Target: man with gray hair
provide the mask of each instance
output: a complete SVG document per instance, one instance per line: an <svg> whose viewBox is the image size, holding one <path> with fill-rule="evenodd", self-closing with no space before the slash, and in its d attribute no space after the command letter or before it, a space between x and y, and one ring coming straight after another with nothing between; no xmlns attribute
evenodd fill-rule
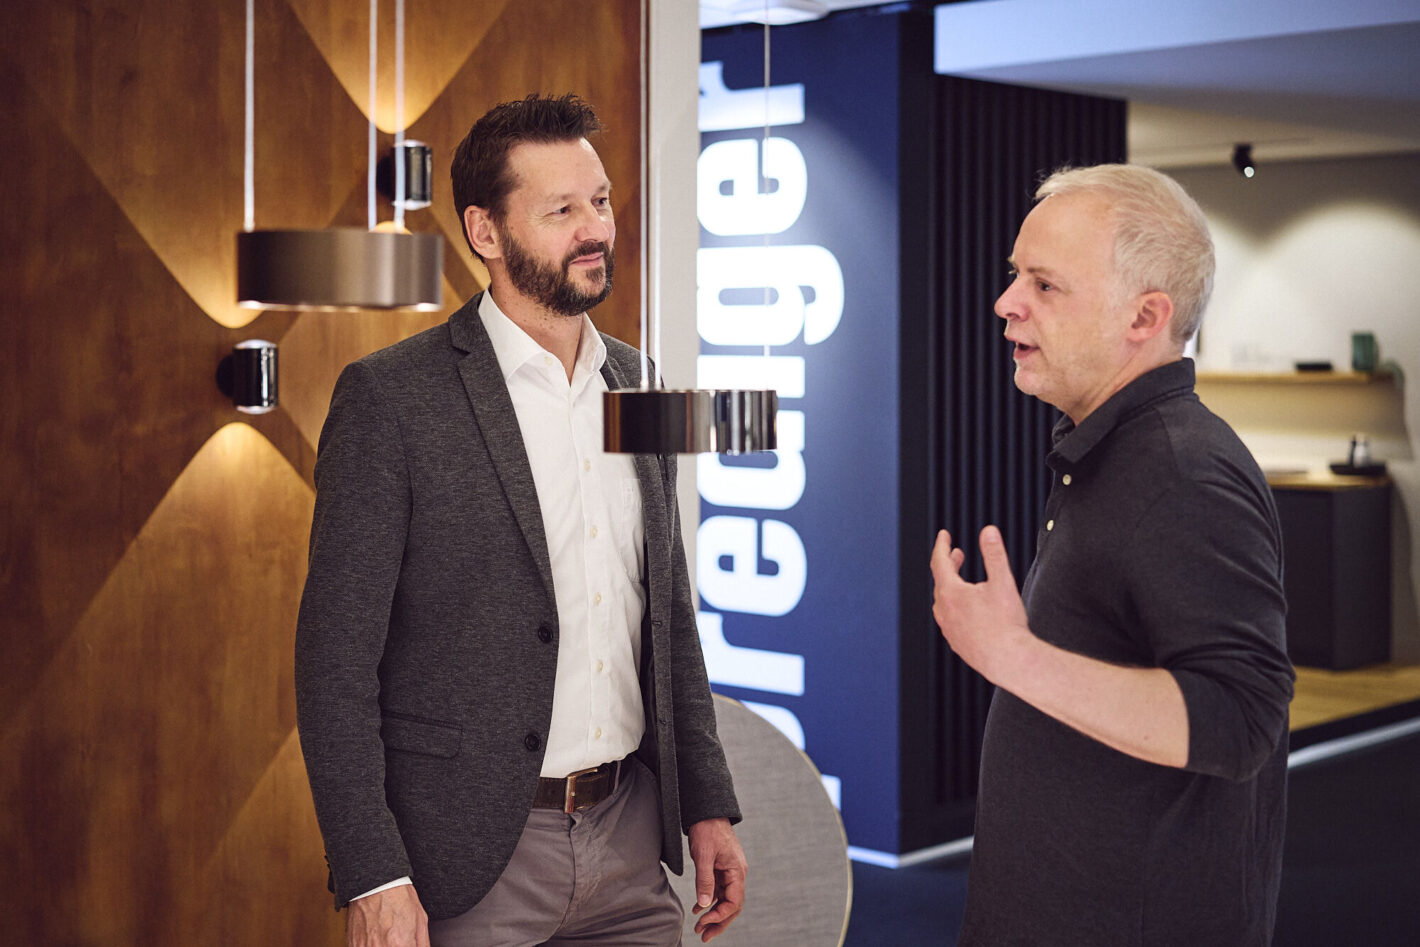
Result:
<svg viewBox="0 0 1420 947"><path fill-rule="evenodd" d="M1281 533L1270 489L1246 447L1194 394L1194 364L1182 354L1206 307L1214 268L1211 238L1198 206L1173 180L1147 168L1107 165L1057 172L1045 181L1014 245L1012 282L994 305L1013 350L1016 386L1063 411L1046 461L1054 476L1033 565L1018 593L1000 533L990 525L979 536L987 580L973 585L959 575L965 555L942 530L931 555L935 618L954 652L998 687L986 724L963 945L1267 945L1274 925L1284 834L1288 706L1295 677L1285 652Z"/></svg>

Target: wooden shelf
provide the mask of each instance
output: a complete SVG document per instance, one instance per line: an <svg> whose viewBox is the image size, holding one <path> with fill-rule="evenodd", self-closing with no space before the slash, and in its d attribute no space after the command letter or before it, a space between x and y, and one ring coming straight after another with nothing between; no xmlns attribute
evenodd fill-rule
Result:
<svg viewBox="0 0 1420 947"><path fill-rule="evenodd" d="M1293 730L1365 713L1395 704L1420 699L1420 665L1381 664L1361 669L1338 671L1298 666L1295 696L1290 708L1290 723Z"/></svg>
<svg viewBox="0 0 1420 947"><path fill-rule="evenodd" d="M1374 476L1339 475L1328 472L1290 471L1264 470L1264 474L1270 487L1281 489L1331 491L1362 489L1369 489L1388 486L1391 482L1388 476L1383 474Z"/></svg>
<svg viewBox="0 0 1420 947"><path fill-rule="evenodd" d="M1326 372L1199 372L1196 377L1197 383L1248 384L1368 385L1394 382L1397 378L1393 372L1374 372L1366 373L1330 371Z"/></svg>

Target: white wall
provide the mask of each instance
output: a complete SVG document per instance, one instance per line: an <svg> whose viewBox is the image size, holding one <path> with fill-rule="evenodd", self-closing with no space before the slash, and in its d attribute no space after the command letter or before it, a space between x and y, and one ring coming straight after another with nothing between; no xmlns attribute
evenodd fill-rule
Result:
<svg viewBox="0 0 1420 947"><path fill-rule="evenodd" d="M699 242L695 189L684 184L694 180L700 140L698 128L698 69L700 57L700 36L697 5L689 3L656 4L651 21L651 201L649 205L652 277L648 287L652 311L661 333L648 341L648 348L659 351L661 372L668 388L695 388L699 342L695 316L696 294L696 254ZM692 578L695 573L695 540L699 517L699 498L696 486L694 457L680 457L678 487L683 532Z"/></svg>
<svg viewBox="0 0 1420 947"><path fill-rule="evenodd" d="M1377 458L1386 460L1395 486L1393 509L1393 587L1394 659L1408 663L1420 662L1420 556L1412 549L1420 534L1420 309L1420 154L1261 165L1251 181L1228 168L1172 169L1168 171L1197 199L1208 216L1217 249L1218 271L1213 298L1203 325L1198 356L1199 372L1290 370L1294 361L1329 360L1339 370L1350 370L1350 333L1373 330L1379 341L1382 361L1393 360L1404 373L1404 384L1298 389L1294 386L1251 387L1253 402L1210 402L1236 429L1264 466L1303 466L1324 471L1327 461L1344 459L1350 431L1366 430ZM1200 384L1200 396L1208 403L1210 388Z"/></svg>

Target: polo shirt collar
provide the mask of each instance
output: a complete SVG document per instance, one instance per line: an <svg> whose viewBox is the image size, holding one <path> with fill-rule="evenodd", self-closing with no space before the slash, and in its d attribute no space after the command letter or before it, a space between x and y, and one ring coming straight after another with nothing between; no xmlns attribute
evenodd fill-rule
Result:
<svg viewBox="0 0 1420 947"><path fill-rule="evenodd" d="M1192 359L1182 358L1149 371L1130 382L1077 425L1066 416L1062 416L1053 429L1052 440L1053 448L1046 458L1050 467L1076 465L1117 427L1138 411L1160 400L1192 393L1195 382L1195 368Z"/></svg>

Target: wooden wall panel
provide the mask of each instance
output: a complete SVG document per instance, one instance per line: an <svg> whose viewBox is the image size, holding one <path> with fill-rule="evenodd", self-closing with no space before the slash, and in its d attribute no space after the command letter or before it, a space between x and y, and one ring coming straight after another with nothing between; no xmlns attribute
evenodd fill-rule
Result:
<svg viewBox="0 0 1420 947"><path fill-rule="evenodd" d="M409 0L407 124L435 149L435 207L408 215L408 227L445 236L445 311L428 315L254 313L235 307L234 237L242 220L243 0L194 5L183 0L25 0L5 6L0 32L0 119L6 131L0 174L11 197L0 220L0 255L7 275L0 354L0 842L0 908L8 942L71 944L337 944L344 924L332 910L295 728L290 663L311 506L314 447L337 373L347 361L440 321L487 278L466 251L449 201L448 156L470 123L493 103L535 91L579 91L597 106L610 131L598 145L613 181L619 228L617 292L594 316L602 327L635 343L639 301L637 1ZM366 0L257 0L257 226L364 225ZM256 336L281 345L281 408L260 418L237 415L212 381L218 360L239 340ZM393 1L382 3L381 125L392 127Z"/></svg>

